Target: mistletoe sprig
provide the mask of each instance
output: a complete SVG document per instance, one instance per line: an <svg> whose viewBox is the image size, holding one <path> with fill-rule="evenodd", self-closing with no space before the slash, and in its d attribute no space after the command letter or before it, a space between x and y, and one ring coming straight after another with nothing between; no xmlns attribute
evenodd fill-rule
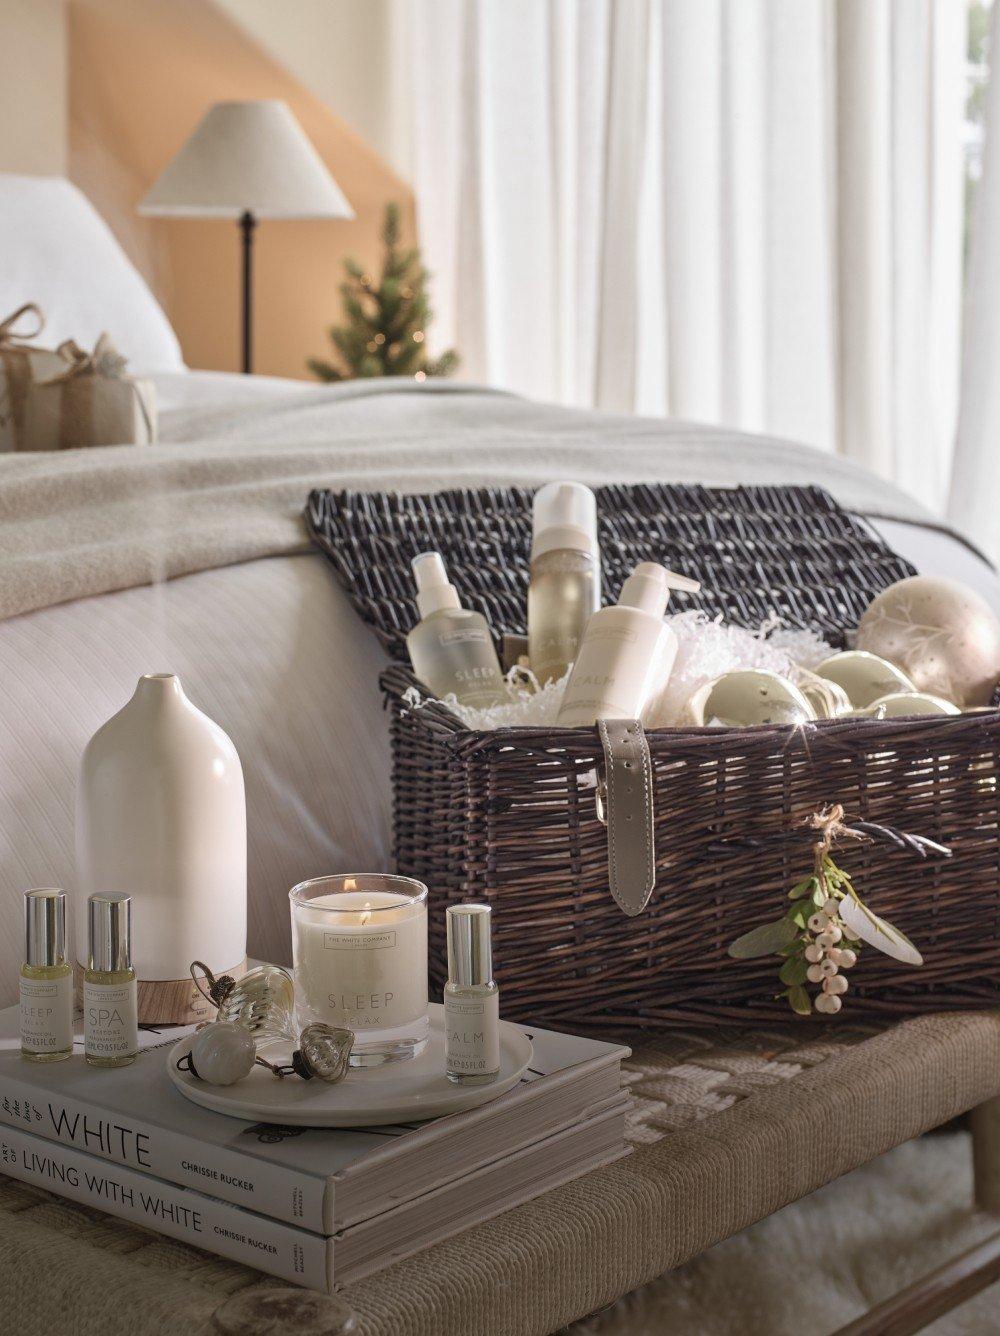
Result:
<svg viewBox="0 0 1000 1336"><path fill-rule="evenodd" d="M729 955L739 960L774 954L783 957L778 976L785 990L777 996L786 998L794 1013L807 1017L814 1010L827 1016L840 1012L849 984L844 972L856 965L863 942L904 963L921 966L923 957L898 928L876 915L864 904L849 874L835 863L831 852L836 839L866 840L880 834L898 846L909 847L925 858L930 851L950 857L948 848L914 835L906 835L869 823L845 824L843 807L838 804L813 814L806 823L821 833L813 846L813 873L795 884L788 893L790 906L781 918L753 929L730 944ZM819 990L811 996L808 985L815 985Z"/></svg>

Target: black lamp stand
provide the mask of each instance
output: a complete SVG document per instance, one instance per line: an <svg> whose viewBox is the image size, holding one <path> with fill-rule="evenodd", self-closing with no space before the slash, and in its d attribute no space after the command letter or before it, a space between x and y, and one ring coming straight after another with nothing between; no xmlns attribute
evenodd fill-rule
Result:
<svg viewBox="0 0 1000 1336"><path fill-rule="evenodd" d="M253 325L252 298L253 274L252 257L253 233L256 226L256 220L250 211L245 211L240 217L239 221L242 243L241 249L242 269L242 372L249 375L252 371L252 347Z"/></svg>

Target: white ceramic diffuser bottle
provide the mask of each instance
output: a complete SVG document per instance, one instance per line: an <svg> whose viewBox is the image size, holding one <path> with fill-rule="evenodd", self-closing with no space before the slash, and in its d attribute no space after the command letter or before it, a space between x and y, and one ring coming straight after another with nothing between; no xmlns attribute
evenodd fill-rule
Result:
<svg viewBox="0 0 1000 1336"><path fill-rule="evenodd" d="M87 901L91 894L121 893L132 897L132 958L138 981L139 1021L161 1023L208 1019L209 1007L188 974L192 960L204 961L216 975L242 973L246 955L246 813L243 775L238 754L226 733L188 700L175 674L153 674L141 677L131 700L96 732L83 753L77 793L76 826L77 856L76 953L85 965L88 938Z"/></svg>
<svg viewBox="0 0 1000 1336"><path fill-rule="evenodd" d="M438 552L419 554L412 562L416 585L416 600L421 619L407 635L407 646L414 672L421 682L441 699L453 693L460 703L476 707L487 707L507 699L497 653L486 619L478 612L462 608L456 587L449 582L443 560Z"/></svg>
<svg viewBox="0 0 1000 1336"><path fill-rule="evenodd" d="M617 605L606 607L594 613L587 624L580 651L567 685L557 720L558 726L588 726L603 718L640 718L653 697L662 693L671 672L678 645L676 634L663 620L671 588L697 592L700 583L670 571L655 562L641 562L624 582Z"/></svg>
<svg viewBox="0 0 1000 1336"><path fill-rule="evenodd" d="M544 486L536 492L533 503L533 524L528 603L528 653L530 665L540 684L561 678L576 659L588 619L600 606L601 578L595 495L585 484L558 481Z"/></svg>

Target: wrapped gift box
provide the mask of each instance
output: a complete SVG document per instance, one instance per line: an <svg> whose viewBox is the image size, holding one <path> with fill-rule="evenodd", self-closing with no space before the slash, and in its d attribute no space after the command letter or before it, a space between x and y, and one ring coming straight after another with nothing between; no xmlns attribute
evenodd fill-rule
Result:
<svg viewBox="0 0 1000 1336"><path fill-rule="evenodd" d="M39 349L26 341L41 332L42 318L38 308L31 305L21 308L0 325L0 451L43 451L113 445L154 443L156 438L155 386L149 381L135 379L126 373L126 361L116 351L106 335L101 335L92 353L86 352L71 340L52 350ZM24 332L24 322L34 316L37 323L29 335Z"/></svg>

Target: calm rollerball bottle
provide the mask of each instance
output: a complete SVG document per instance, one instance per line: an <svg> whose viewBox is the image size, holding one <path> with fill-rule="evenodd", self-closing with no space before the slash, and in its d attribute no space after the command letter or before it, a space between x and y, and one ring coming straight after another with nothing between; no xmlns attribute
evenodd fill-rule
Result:
<svg viewBox="0 0 1000 1336"><path fill-rule="evenodd" d="M35 889L24 892L25 962L21 967L19 988L21 1052L23 1057L34 1062L62 1061L71 1055L73 1046L73 985L72 968L66 957L66 902L64 892L58 889Z"/></svg>
<svg viewBox="0 0 1000 1336"><path fill-rule="evenodd" d="M444 992L446 1043L446 1077L457 1084L480 1085L495 1080L501 1068L499 1021L499 988L492 978L491 909L482 903L449 906L447 913L447 950L449 977Z"/></svg>
<svg viewBox="0 0 1000 1336"><path fill-rule="evenodd" d="M111 1068L124 1066L133 1063L138 1052L137 985L131 957L131 900L127 894L92 894L88 900L88 963L84 978L84 1028L86 1061L93 1066Z"/></svg>

